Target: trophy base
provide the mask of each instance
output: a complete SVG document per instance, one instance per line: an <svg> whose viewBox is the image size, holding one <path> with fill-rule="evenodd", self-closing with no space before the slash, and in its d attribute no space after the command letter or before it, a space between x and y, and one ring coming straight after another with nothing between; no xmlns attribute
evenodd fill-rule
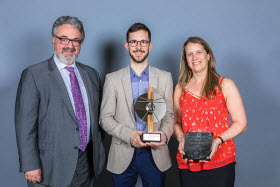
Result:
<svg viewBox="0 0 280 187"><path fill-rule="evenodd" d="M210 161L211 160L209 155L211 154L207 155L209 156L201 157L195 157L187 155L183 155L183 159L187 159L186 158L189 160L199 160Z"/></svg>
<svg viewBox="0 0 280 187"><path fill-rule="evenodd" d="M161 142L161 133L142 133L142 134L141 138L142 142Z"/></svg>

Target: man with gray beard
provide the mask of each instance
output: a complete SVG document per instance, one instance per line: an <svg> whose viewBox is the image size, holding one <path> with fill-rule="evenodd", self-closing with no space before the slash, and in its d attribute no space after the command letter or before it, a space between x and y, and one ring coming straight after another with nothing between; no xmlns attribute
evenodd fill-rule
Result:
<svg viewBox="0 0 280 187"><path fill-rule="evenodd" d="M15 125L19 157L20 168L20 172L24 172L27 183L29 187L72 187L81 186L88 187L93 186L94 181L94 177L100 173L104 167L105 161L105 154L101 139L101 132L98 125L98 116L99 110L101 89L99 76L95 69L76 61L85 37L85 34L82 22L75 17L63 16L57 19L53 25L52 32L52 41L54 48L54 55L49 59L43 62L28 67L23 71L18 88L15 109Z"/></svg>

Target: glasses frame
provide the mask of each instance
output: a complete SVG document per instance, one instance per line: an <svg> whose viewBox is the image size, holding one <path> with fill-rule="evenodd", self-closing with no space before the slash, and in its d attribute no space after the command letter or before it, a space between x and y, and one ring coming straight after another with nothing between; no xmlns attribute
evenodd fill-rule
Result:
<svg viewBox="0 0 280 187"><path fill-rule="evenodd" d="M80 47L82 42L82 40L72 39L66 38L55 36L55 37L59 39L60 43L60 44L64 45L68 45L71 40L73 46L78 47ZM61 39L68 40L67 44L63 44L61 40L63 40ZM76 45L72 42L77 42L78 45Z"/></svg>
<svg viewBox="0 0 280 187"><path fill-rule="evenodd" d="M138 44L139 42L142 47L146 47L151 43L151 42L147 40L143 40L139 41L135 40L131 40L127 42L130 46L134 47L138 46ZM137 42L136 43L136 45L134 46L130 43L133 41ZM142 41L143 43L143 41L148 42L143 46L143 45Z"/></svg>

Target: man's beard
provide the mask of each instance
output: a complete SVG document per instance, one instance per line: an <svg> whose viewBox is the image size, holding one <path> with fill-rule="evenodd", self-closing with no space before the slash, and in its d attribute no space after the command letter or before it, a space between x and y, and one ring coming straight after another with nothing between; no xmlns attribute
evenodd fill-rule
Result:
<svg viewBox="0 0 280 187"><path fill-rule="evenodd" d="M75 62L78 57L78 54L73 53L75 54L72 55L67 55L67 58L63 53L63 52L61 54L57 54L56 52L56 54L58 58L63 64L67 65L71 65ZM63 48L63 51L68 51L74 52L76 51L75 48Z"/></svg>
<svg viewBox="0 0 280 187"><path fill-rule="evenodd" d="M147 53L143 58L143 59L138 60L129 52L130 57L132 58L134 62L139 63L141 63L145 61L149 54L149 49ZM132 52L143 52L145 51L139 50L135 50Z"/></svg>

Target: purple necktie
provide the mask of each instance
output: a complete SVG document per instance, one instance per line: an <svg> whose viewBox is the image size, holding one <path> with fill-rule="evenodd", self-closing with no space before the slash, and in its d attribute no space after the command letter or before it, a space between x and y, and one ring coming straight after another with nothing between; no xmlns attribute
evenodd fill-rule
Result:
<svg viewBox="0 0 280 187"><path fill-rule="evenodd" d="M74 102L76 114L77 121L79 126L80 137L80 141L79 146L80 150L84 152L85 148L86 150L87 142L87 126L86 113L82 97L81 92L77 78L75 74L74 69L73 67L68 67L68 66L64 68L71 74L69 74L71 86L71 90Z"/></svg>

